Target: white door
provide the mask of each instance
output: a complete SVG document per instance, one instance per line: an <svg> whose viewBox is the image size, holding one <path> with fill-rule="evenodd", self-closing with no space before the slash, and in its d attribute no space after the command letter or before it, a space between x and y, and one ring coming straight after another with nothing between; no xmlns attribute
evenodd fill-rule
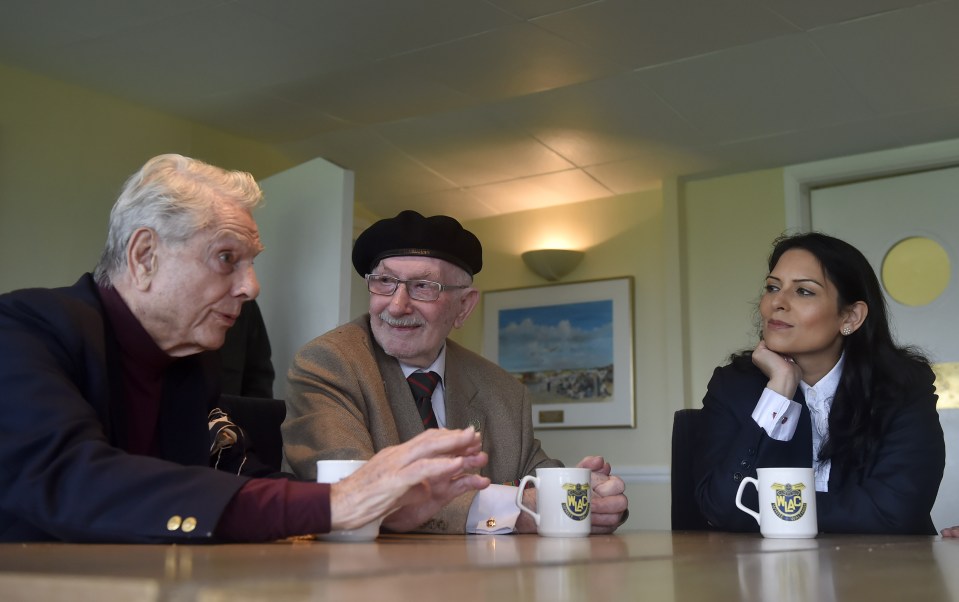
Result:
<svg viewBox="0 0 959 602"><path fill-rule="evenodd" d="M939 529L959 523L959 408L959 362L959 213L959 168L950 168L871 180L812 190L810 197L811 228L845 239L862 251L878 274L882 274L884 260L889 256L890 264L898 251L897 244L909 238L925 239L926 248L934 251L929 261L942 266L945 273L930 290L942 292L930 301L931 295L918 295L919 303L906 291L884 290L895 335L900 344L919 346L936 365L941 423L946 433L947 465L936 506L933 510L933 520ZM898 269L924 273L920 252Z"/></svg>

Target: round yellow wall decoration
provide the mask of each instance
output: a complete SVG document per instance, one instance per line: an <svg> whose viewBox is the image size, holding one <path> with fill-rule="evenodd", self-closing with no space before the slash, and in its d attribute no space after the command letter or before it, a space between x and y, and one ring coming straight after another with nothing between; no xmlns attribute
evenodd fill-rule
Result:
<svg viewBox="0 0 959 602"><path fill-rule="evenodd" d="M888 293L895 301L908 306L920 306L929 304L941 295L949 285L951 269L950 259L946 251L938 242L926 237L909 237L898 242L890 249L883 260L881 272L882 283Z"/></svg>

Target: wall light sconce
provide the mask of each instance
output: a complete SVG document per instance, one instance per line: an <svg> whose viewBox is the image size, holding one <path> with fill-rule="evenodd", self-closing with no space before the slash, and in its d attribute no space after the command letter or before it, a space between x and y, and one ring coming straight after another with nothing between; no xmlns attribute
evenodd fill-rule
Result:
<svg viewBox="0 0 959 602"><path fill-rule="evenodd" d="M521 256L525 264L535 273L548 281L558 280L570 272L578 265L586 254L582 251L563 249L541 249L524 252Z"/></svg>

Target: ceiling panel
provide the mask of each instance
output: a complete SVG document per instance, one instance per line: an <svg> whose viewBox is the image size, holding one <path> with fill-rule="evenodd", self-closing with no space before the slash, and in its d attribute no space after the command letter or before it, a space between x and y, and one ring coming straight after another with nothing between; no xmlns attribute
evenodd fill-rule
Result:
<svg viewBox="0 0 959 602"><path fill-rule="evenodd" d="M0 47L5 48L19 47L33 49L40 47L61 47L76 41L89 40L109 36L132 28L165 21L169 22L191 18L195 11L223 3L219 0L168 0L160 3L150 0L101 0L94 8L85 2L76 2L25 0L4 0L0 22Z"/></svg>
<svg viewBox="0 0 959 602"><path fill-rule="evenodd" d="M563 170L572 167L570 163L525 132L505 128L489 115L476 111L461 111L434 116L428 119L414 119L377 126L377 130L395 146L459 186L471 186Z"/></svg>
<svg viewBox="0 0 959 602"><path fill-rule="evenodd" d="M178 108L179 112L194 120L250 138L271 143L282 143L304 139L317 133L338 130L347 126L343 121L307 104L287 102L272 95L253 92L241 95L226 93L216 94L193 101L190 107Z"/></svg>
<svg viewBox="0 0 959 602"><path fill-rule="evenodd" d="M515 24L457 41L408 54L388 62L403 65L406 72L419 68L424 77L483 100L490 101L511 98L609 76L619 71L620 67L613 62L602 58L594 52L571 43L555 35L528 24Z"/></svg>
<svg viewBox="0 0 959 602"><path fill-rule="evenodd" d="M470 0L326 0L320 2L313 0L238 0L241 5L265 18L317 40L325 47L347 52L367 61L380 60L474 35L516 22L516 18L489 3Z"/></svg>
<svg viewBox="0 0 959 602"><path fill-rule="evenodd" d="M797 27L807 30L819 27L924 4L940 0L843 0L839 2L820 1L808 2L797 2L793 0L760 0L765 7L779 15Z"/></svg>
<svg viewBox="0 0 959 602"><path fill-rule="evenodd" d="M856 122L850 122L783 133L772 136L723 144L703 151L712 152L723 158L726 163L719 173L728 173L750 169L769 168L872 151L876 149L899 147L913 142L905 142L900 135L902 129L893 127L893 123L884 119L867 119ZM703 176L712 174L704 171Z"/></svg>
<svg viewBox="0 0 959 602"><path fill-rule="evenodd" d="M355 171L357 200L375 214L392 215L399 208L443 211L465 219L658 187L664 176L694 178L959 137L959 72L952 64L959 51L959 0L859 0L795 2L791 0L282 0L99 0L4 0L0 20L0 62L180 116L268 144L295 161L321 157Z"/></svg>
<svg viewBox="0 0 959 602"><path fill-rule="evenodd" d="M577 7L595 2L597 0L487 0L489 3L499 7L510 14L526 19L530 19L550 14L557 13Z"/></svg>
<svg viewBox="0 0 959 602"><path fill-rule="evenodd" d="M578 202L584 200L611 196L612 192L583 170L574 169L565 171L517 179L470 188L469 193L499 213L508 213Z"/></svg>
<svg viewBox="0 0 959 602"><path fill-rule="evenodd" d="M293 156L323 157L342 167L355 173L355 193L357 199L365 204L379 198L396 198L456 188L456 184L446 179L402 151L386 140L371 128L358 130L338 131L283 146Z"/></svg>
<svg viewBox="0 0 959 602"><path fill-rule="evenodd" d="M640 75L666 102L708 136L718 141L740 140L860 119L872 112L862 97L851 88L804 34L795 34L692 59L676 64L643 70Z"/></svg>
<svg viewBox="0 0 959 602"><path fill-rule="evenodd" d="M896 138L890 141L882 141L882 145L875 148L891 148L944 140L959 139L959 104L952 105L916 112L898 114L886 117L872 126L881 131L887 131Z"/></svg>
<svg viewBox="0 0 959 602"><path fill-rule="evenodd" d="M714 172L730 167L730 163L718 152L713 149L707 150L678 150L671 148L652 145L645 148L643 152L625 160L589 166L584 170L616 195L660 188L665 177L675 177L689 173Z"/></svg>
<svg viewBox="0 0 959 602"><path fill-rule="evenodd" d="M440 214L453 215L462 220L477 219L500 213L499 211L479 200L466 189L450 189L439 191L423 193L411 196L389 197L381 197L372 201L368 205L369 209L385 217L390 217L405 209L414 209L425 215L435 215Z"/></svg>
<svg viewBox="0 0 959 602"><path fill-rule="evenodd" d="M679 114L665 103L634 72L620 77L605 79L522 98L496 106L496 114L512 126L525 130L577 166L584 166L624 159L642 154L645 147L687 147L701 145L709 141Z"/></svg>
<svg viewBox="0 0 959 602"><path fill-rule="evenodd" d="M345 121L357 124L372 124L449 111L477 104L479 101L442 83L431 80L418 65L386 61L374 63L314 78L282 84L274 88L274 93L283 98L297 103L319 107Z"/></svg>
<svg viewBox="0 0 959 602"><path fill-rule="evenodd" d="M956 32L959 25L959 5L955 2L941 2L921 6L909 11L901 11L821 29L810 34L828 58L879 113L905 112L959 103L959 71L955 64L959 51L959 37Z"/></svg>
<svg viewBox="0 0 959 602"><path fill-rule="evenodd" d="M573 42L602 51L629 67L641 67L664 63L754 42L794 32L796 28L758 3L728 0L607 0L533 20L536 24Z"/></svg>

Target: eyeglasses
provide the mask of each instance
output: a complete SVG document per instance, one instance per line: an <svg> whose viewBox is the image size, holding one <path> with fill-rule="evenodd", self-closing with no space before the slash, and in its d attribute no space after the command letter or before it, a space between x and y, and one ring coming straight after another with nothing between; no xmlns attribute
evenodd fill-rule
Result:
<svg viewBox="0 0 959 602"><path fill-rule="evenodd" d="M469 285L445 285L437 282L426 280L403 280L390 276L378 274L366 274L365 278L368 283L368 289L370 293L386 296L392 296L400 283L405 285L410 298L421 301L436 301L442 291L452 289L466 289Z"/></svg>

